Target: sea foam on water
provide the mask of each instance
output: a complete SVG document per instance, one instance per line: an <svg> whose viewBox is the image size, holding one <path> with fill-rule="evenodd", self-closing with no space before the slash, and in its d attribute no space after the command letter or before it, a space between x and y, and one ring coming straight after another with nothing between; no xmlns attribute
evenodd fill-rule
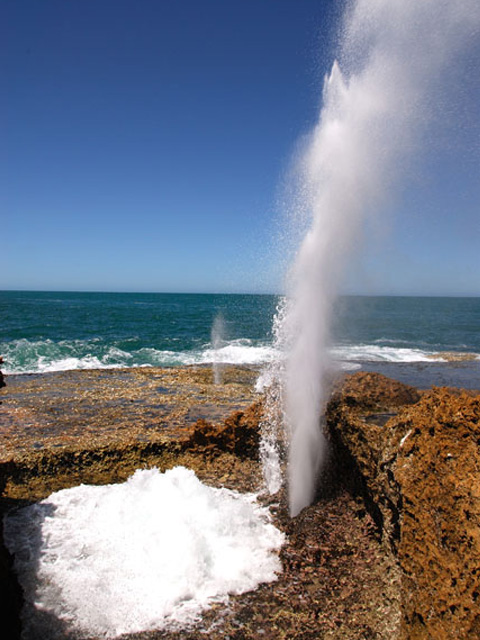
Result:
<svg viewBox="0 0 480 640"><path fill-rule="evenodd" d="M209 487L200 482L193 471L179 466L162 474L156 469L138 471L123 484L100 486L80 486L59 491L37 504L23 508L5 518L5 540L10 552L15 554L15 567L28 603L23 625L27 636L38 637L39 632L50 638L55 638L55 625L49 629L48 617L38 615L39 611L51 614L51 619L89 636L115 637L121 634L192 623L211 602L253 589L260 583L274 580L281 567L276 551L284 541L284 535L270 523L268 510L257 503L254 495Z"/></svg>

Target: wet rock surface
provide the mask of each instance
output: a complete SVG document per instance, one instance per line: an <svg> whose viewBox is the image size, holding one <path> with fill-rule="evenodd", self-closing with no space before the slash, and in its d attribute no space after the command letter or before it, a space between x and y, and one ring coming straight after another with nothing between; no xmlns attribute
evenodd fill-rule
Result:
<svg viewBox="0 0 480 640"><path fill-rule="evenodd" d="M422 392L374 373L356 373L339 385L328 404L326 430L331 446L330 461L324 471L317 501L294 519L289 518L284 493L260 499L270 505L274 523L289 536L281 552L283 570L277 581L210 607L195 627L129 635L129 639L263 638L408 639L480 638L480 469L479 450L480 395L441 388ZM204 483L245 491L261 491L262 479L258 460L259 424L263 415L262 397L252 391L257 372L239 368L225 370L223 386L213 384L211 370L202 367L165 370L138 370L71 372L49 376L21 376L9 378L0 407L3 437L0 461L2 510L44 498L53 491L80 483L100 484L123 481L137 469L155 466L162 470L181 464L193 469ZM3 630L12 638L20 637L21 592L11 569L12 559L2 545L0 556L0 575ZM58 638L73 637L60 629Z"/></svg>
<svg viewBox="0 0 480 640"><path fill-rule="evenodd" d="M154 442L160 439L178 439L179 435L189 432L199 418L216 423L233 411L247 408L256 398L253 387L257 372L244 368L225 368L223 385L214 385L211 369L206 367L180 367L171 369L150 368L70 371L47 374L8 376L8 388L2 391L2 403L0 407L0 421L2 437L0 444L0 462L19 457L19 452L49 451L72 448L76 450L106 447L113 448L129 442Z"/></svg>
<svg viewBox="0 0 480 640"><path fill-rule="evenodd" d="M288 640L293 638L301 640L333 639L342 640L392 639L397 637L399 623L398 572L395 564L379 543L374 525L360 502L356 501L346 492L340 492L332 499L321 499L294 519L290 519L281 499L273 507L274 523L288 535L288 541L280 553L283 569L276 582L262 585L253 592L230 598L228 606L215 605L203 614L201 624L186 630L133 635L130 640L198 640L206 637L215 640L256 640L260 638Z"/></svg>
<svg viewBox="0 0 480 640"><path fill-rule="evenodd" d="M9 378L8 393L2 390L4 426L0 465L4 488L1 504L3 510L44 498L54 490L82 483L101 484L125 480L135 469L156 466L162 470L181 464L193 469L201 480L211 485L256 492L263 486L258 456L258 427L262 414L261 397L252 391L257 372L235 367L224 371L224 385L213 385L211 370L204 368L169 369L66 372L52 376L21 376ZM290 520L284 493L260 499L271 506L273 522L289 536L281 555L283 570L277 581L212 606L193 628L128 635L128 640L224 638L324 638L341 640L397 637L399 625L399 575L395 560L379 540L377 529L361 498L352 496L332 475L328 491L322 492L317 502ZM1 598L12 639L18 631L18 591L7 561L2 583L11 600ZM74 637L60 631L60 638ZM211 420L200 412L210 412Z"/></svg>
<svg viewBox="0 0 480 640"><path fill-rule="evenodd" d="M284 494L261 499L270 505L274 523L289 536L281 554L283 569L277 581L206 610L199 624L189 629L135 634L128 638L310 638L410 638L480 638L480 458L480 395L442 388L422 392L374 373L349 375L334 393L327 409L327 434L331 444L331 454L317 501L294 519L289 518ZM252 391L256 372L233 368L225 372L225 385L214 385L207 368L186 368L173 370L74 372L53 376L24 376L14 379L2 393L3 440L1 454L2 510L43 498L55 490L84 482L96 484L123 481L138 468L156 466L162 470L181 464L194 469L200 479L212 485L257 492L263 486L258 458L259 424L263 415L262 397ZM8 637L18 637L21 593L11 569L12 559L2 546L0 557L2 618Z"/></svg>
<svg viewBox="0 0 480 640"><path fill-rule="evenodd" d="M374 374L358 374L349 377L341 390L337 391L328 408L327 426L338 465L353 493L362 496L400 567L402 614L400 637L412 639L480 638L480 395L470 392L441 388L424 392L420 398L417 391Z"/></svg>

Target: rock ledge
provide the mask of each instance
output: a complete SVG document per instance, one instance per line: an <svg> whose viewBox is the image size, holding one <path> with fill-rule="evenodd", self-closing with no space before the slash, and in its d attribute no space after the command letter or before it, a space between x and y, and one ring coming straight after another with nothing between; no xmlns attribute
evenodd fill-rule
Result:
<svg viewBox="0 0 480 640"><path fill-rule="evenodd" d="M342 475L353 491L362 494L387 544L396 556L401 569L402 637L412 639L480 638L480 395L452 389L436 388L421 395L414 389L378 375L361 373L348 377L343 387L334 394L327 411L327 431Z"/></svg>

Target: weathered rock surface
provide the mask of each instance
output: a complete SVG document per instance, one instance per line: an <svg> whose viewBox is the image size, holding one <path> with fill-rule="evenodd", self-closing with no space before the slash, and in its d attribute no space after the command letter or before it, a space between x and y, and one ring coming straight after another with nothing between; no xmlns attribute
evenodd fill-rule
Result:
<svg viewBox="0 0 480 640"><path fill-rule="evenodd" d="M0 407L0 462L18 458L19 452L32 453L67 450L118 449L134 442L155 444L159 438L177 439L188 434L199 418L212 423L222 422L232 411L245 409L259 397L253 390L256 372L242 367L226 367L223 372L223 385L214 384L212 372L208 367L152 368L89 370L78 370L45 374L9 376L8 387L2 391L2 403Z"/></svg>
<svg viewBox="0 0 480 640"><path fill-rule="evenodd" d="M211 485L249 492L261 489L262 476L258 458L259 425L263 406L251 388L255 373L240 368L224 371L224 385L213 385L210 370L198 368L173 370L123 370L107 372L70 372L53 376L30 376L9 380L0 419L5 441L0 449L0 477L5 485L0 510L44 498L51 492L83 482L97 484L123 481L137 468L156 466L162 470L181 464L193 469L201 480ZM356 640L396 638L399 622L398 567L380 543L372 520L360 501L341 488L307 508L293 521L288 514L285 492L262 499L270 505L273 521L290 538L280 554L283 570L277 581L263 585L251 593L231 597L227 607L222 603L214 604L191 629L146 632L127 636L133 640L196 640L207 637L211 640L291 639ZM9 565L11 561L7 554L0 557L0 618L4 632L10 614L12 639L19 630L18 611L22 600Z"/></svg>
<svg viewBox="0 0 480 640"><path fill-rule="evenodd" d="M371 512L400 563L402 579L402 636L410 640L464 638L480 638L480 395L445 389L434 389L419 396L415 390L375 374L357 374L348 378L343 388L334 395L327 412L327 426L341 472L352 489L363 494Z"/></svg>
<svg viewBox="0 0 480 640"><path fill-rule="evenodd" d="M271 498L274 520L290 537L281 554L284 570L278 581L249 594L231 598L228 613L215 607L204 615L201 629L140 634L139 638L195 639L206 634L214 640L228 636L239 638L277 638L382 639L434 640L480 637L480 395L438 388L424 393L374 373L350 375L334 394L327 408L327 433L332 445L331 491L290 521L283 493ZM50 491L80 483L121 482L137 468L154 465L163 470L180 463L191 468L207 483L247 491L257 491L262 480L258 459L259 426L263 414L262 401L249 390L252 376L245 370L227 372L230 377L222 389L212 384L206 369L70 374L53 378L27 378L9 383L2 407L6 440L0 458L0 478L4 487L1 508L45 497ZM10 613L12 639L18 631L19 591L10 568L11 558L0 547L0 602ZM384 547L378 544L370 516L365 512L364 503L383 535Z"/></svg>
<svg viewBox="0 0 480 640"><path fill-rule="evenodd" d="M231 453L241 458L250 457L257 457L260 437L259 427L263 414L263 403L256 402L244 411L236 411L226 418L223 424L215 425L203 419L199 419L196 424L191 438L191 442L197 450L212 453L223 451Z"/></svg>

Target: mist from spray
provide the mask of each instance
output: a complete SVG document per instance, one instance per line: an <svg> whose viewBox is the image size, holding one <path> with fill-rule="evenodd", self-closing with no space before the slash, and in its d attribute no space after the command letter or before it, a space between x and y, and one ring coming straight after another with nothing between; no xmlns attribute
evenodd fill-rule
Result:
<svg viewBox="0 0 480 640"><path fill-rule="evenodd" d="M303 209L308 212L310 226L299 249L288 279L287 303L283 309L277 340L287 357L281 375L284 422L289 441L289 494L291 515L295 515L312 501L325 448L320 422L328 392L331 366L327 355L332 321L332 308L348 260L359 240L363 223L383 205L417 146L423 144L421 137L431 116L438 82L446 64L450 65L468 42L473 40L480 24L480 3L475 0L359 0L348 5L339 44L339 55L324 83L323 104L318 121L298 165L298 198Z"/></svg>
<svg viewBox="0 0 480 640"><path fill-rule="evenodd" d="M212 369L213 373L214 383L216 385L222 384L223 378L223 369L219 352L225 343L225 322L222 314L218 313L214 320L211 331L211 343L213 351Z"/></svg>

